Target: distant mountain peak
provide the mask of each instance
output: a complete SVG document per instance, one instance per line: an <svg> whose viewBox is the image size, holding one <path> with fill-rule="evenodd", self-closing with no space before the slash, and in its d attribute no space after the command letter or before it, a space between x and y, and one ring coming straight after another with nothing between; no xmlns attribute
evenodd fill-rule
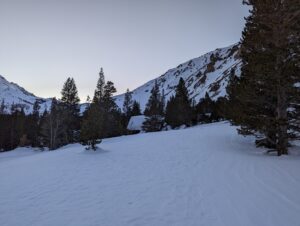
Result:
<svg viewBox="0 0 300 226"><path fill-rule="evenodd" d="M22 87L15 83L7 81L1 74L0 77L0 98L1 104L3 100L6 107L5 112L10 113L11 106L14 105L18 108L23 109L26 114L28 114L32 111L34 102L37 101L39 102L41 107L41 111L43 111L51 106L51 100L37 97L33 94L29 92Z"/></svg>

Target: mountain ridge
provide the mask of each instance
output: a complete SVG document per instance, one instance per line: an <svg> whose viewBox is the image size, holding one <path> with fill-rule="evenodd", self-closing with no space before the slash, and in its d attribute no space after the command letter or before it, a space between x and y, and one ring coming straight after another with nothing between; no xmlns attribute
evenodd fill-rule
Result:
<svg viewBox="0 0 300 226"><path fill-rule="evenodd" d="M219 48L213 51L207 53L201 56L187 61L174 68L168 70L163 74L132 90L132 95L133 99L139 102L143 111L150 96L150 92L156 81L160 88L161 92L164 92L166 102L171 96L175 94L175 90L180 78L183 78L185 82L191 99L197 102L207 94L214 100L226 96L226 89L232 70L236 76L240 76L241 61L239 54L239 43L223 48ZM36 96L17 84L12 82L7 81L4 77L0 75L0 102L4 101L6 108L6 113L10 113L10 109L12 105L22 108L27 115L32 112L34 102L37 101L40 103L40 113L50 109L52 98L41 98ZM114 97L116 104L122 109L125 94L115 95ZM81 113L85 110L87 104L83 103L81 106Z"/></svg>
<svg viewBox="0 0 300 226"><path fill-rule="evenodd" d="M10 113L10 109L13 105L18 108L24 110L25 114L28 114L32 112L35 101L38 101L40 105L40 111L42 112L46 110L49 110L51 105L51 98L41 98L34 95L33 93L29 92L25 89L17 84L16 83L7 81L1 74L0 77L0 100L5 106L5 111L6 113Z"/></svg>
<svg viewBox="0 0 300 226"><path fill-rule="evenodd" d="M189 91L190 98L197 102L208 93L213 100L217 100L220 97L224 97L226 94L226 89L232 69L237 77L240 75L241 61L239 54L239 43L223 48L219 48L215 50L181 64L174 68L170 69L160 76L147 82L141 86L136 88L132 92L133 99L139 102L143 111L150 96L150 92L156 80L160 88L161 92L164 92L166 101L173 95L175 95L175 90L180 78L183 78ZM121 109L122 107L124 99L124 94L115 96L116 103Z"/></svg>

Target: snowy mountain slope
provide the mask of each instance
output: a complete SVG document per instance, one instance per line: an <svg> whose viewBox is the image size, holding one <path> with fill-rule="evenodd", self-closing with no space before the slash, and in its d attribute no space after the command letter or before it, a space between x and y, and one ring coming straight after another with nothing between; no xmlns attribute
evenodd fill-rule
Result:
<svg viewBox="0 0 300 226"><path fill-rule="evenodd" d="M226 123L215 123L181 130L125 136L104 140L99 151L86 151L80 144L73 144L52 152L40 152L22 148L6 153L0 153L0 226L26 226L79 225L130 226L136 225L151 226L231 226L235 225L252 226L298 226L300 221L300 156L270 156L262 154L263 150L255 148L252 138L246 138L237 135L235 128ZM295 153L299 147L292 147Z"/></svg>
<svg viewBox="0 0 300 226"><path fill-rule="evenodd" d="M156 80L165 95L165 99L168 100L171 96L175 94L175 88L181 77L185 80L191 98L192 98L197 102L204 97L206 92L209 93L210 97L215 100L226 95L226 87L232 70L234 70L236 75L240 74L241 61L239 58L239 45L236 44L229 47L215 50L200 57L193 59L167 71L167 72L156 79L150 81L140 87L133 90L133 99L139 102L143 111L149 98L151 90ZM35 96L16 84L7 81L4 77L0 76L0 101L4 100L8 113L12 104L16 104L24 109L26 114L32 112L33 103L37 100L40 102L41 112L51 107L51 98L46 99L40 98ZM118 106L122 109L124 98L124 94L115 97L115 100ZM81 104L81 113L86 109L87 104Z"/></svg>
<svg viewBox="0 0 300 226"><path fill-rule="evenodd" d="M46 99L37 97L33 94L27 91L23 88L16 84L11 82L8 82L4 77L0 75L0 102L1 104L3 100L6 107L6 112L10 113L10 109L13 104L14 104L18 107L24 109L25 113L29 113L32 112L34 102L37 101L40 103L41 111L42 113L45 109L49 109L51 105L51 99Z"/></svg>
<svg viewBox="0 0 300 226"><path fill-rule="evenodd" d="M239 45L236 44L226 48L217 49L202 56L181 64L175 68L168 70L167 72L156 79L152 80L132 91L133 99L138 101L141 105L141 108L144 109L150 95L150 92L156 81L159 85L161 90L165 95L165 99L168 100L171 96L175 94L175 88L181 77L184 79L191 98L197 102L202 98L204 98L206 91L214 101L220 97L224 97L226 94L226 88L232 70L234 69L235 75L240 75L241 61L239 57ZM124 94L115 97L116 102L121 109L122 107L124 99Z"/></svg>
<svg viewBox="0 0 300 226"><path fill-rule="evenodd" d="M51 107L52 102L52 98L42 98L38 97L24 89L24 88L12 82L8 82L4 77L0 75L0 103L1 105L3 100L4 101L5 107L5 112L9 114L11 110L11 106L14 105L18 108L24 110L25 114L30 114L33 110L33 106L36 100L39 103L40 107L40 113L42 114L45 110L49 111ZM85 104L81 104L80 108L80 112L83 113L87 107L87 104L83 103Z"/></svg>

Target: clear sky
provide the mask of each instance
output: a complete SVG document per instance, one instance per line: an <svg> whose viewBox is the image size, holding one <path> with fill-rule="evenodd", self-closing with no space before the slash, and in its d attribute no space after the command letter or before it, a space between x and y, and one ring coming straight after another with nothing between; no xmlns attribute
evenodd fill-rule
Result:
<svg viewBox="0 0 300 226"><path fill-rule="evenodd" d="M69 75L75 78L82 102L85 100L87 95L92 95L95 88L100 67L104 68L106 79L114 82L119 93L123 93L127 88L133 89L162 74L167 70L190 59L201 55L216 48L227 46L239 42L244 25L244 18L248 13L247 8L242 5L242 0L0 0L0 74L10 81L17 83L36 95L41 97L60 96L60 91L64 82Z"/></svg>

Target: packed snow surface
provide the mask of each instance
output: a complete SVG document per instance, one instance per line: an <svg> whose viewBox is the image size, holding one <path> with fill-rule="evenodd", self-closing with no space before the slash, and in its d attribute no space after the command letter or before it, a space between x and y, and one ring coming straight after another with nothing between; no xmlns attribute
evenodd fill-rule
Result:
<svg viewBox="0 0 300 226"><path fill-rule="evenodd" d="M235 128L226 123L217 123L187 129L127 136L104 140L97 152L88 151L78 144L70 145L53 152L41 152L23 148L10 152L0 154L0 226L20 225L25 226L81 225L122 226L130 225L169 226L231 226L235 225L252 226L300 226L300 155L278 157L263 154L263 150L254 147L252 138L244 138L236 134ZM292 151L296 154L298 147L293 147Z"/></svg>

